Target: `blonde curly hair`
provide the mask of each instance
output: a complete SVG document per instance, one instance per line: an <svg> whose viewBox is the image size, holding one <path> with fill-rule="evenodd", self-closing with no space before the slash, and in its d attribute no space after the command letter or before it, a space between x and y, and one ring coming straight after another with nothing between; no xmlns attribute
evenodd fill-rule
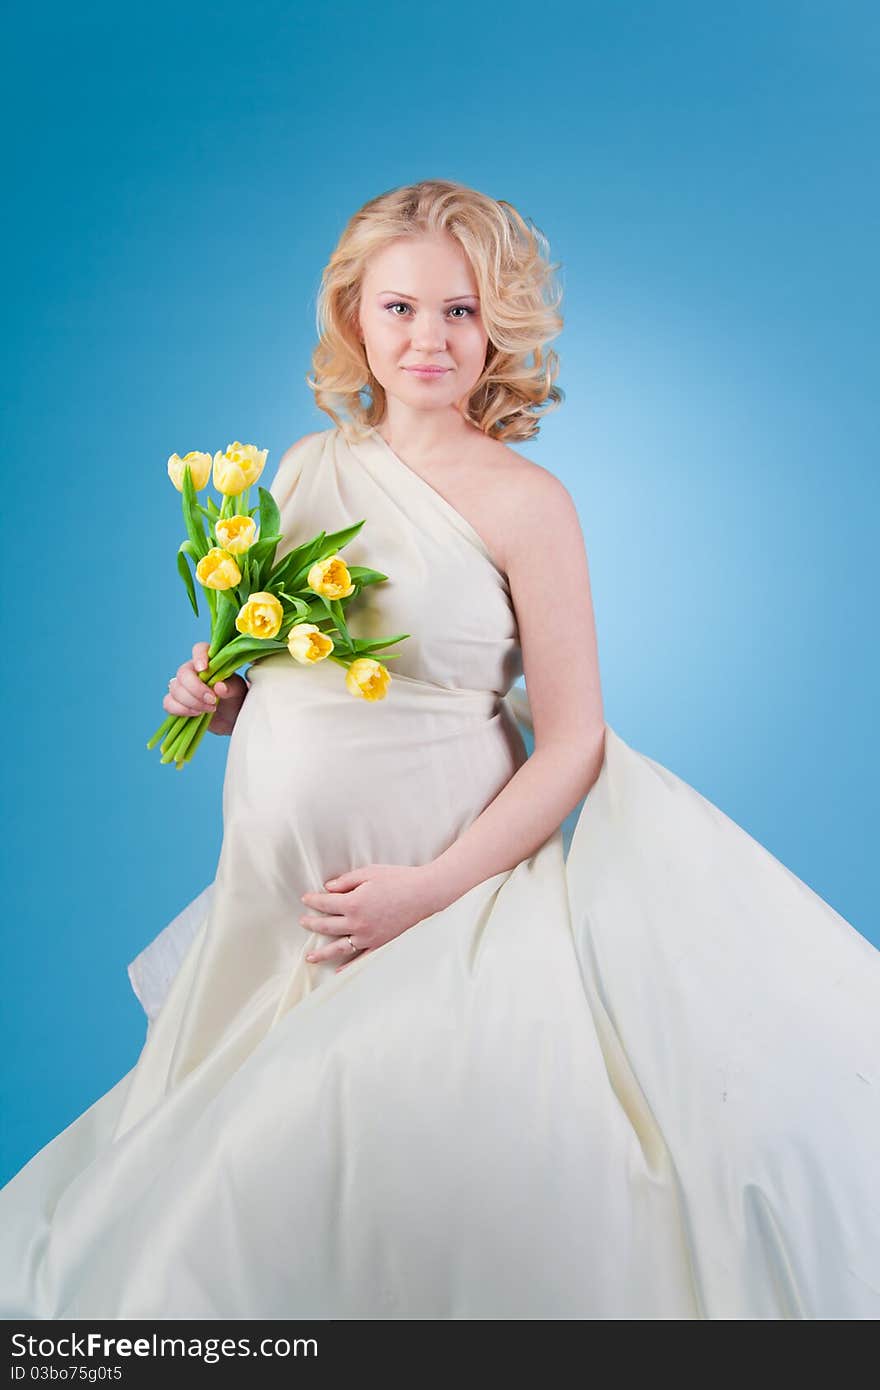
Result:
<svg viewBox="0 0 880 1390"><path fill-rule="evenodd" d="M546 261L548 242L539 229L505 200L497 200L455 181L426 180L382 193L365 203L348 221L324 271L317 298L317 344L312 355L313 376L305 376L316 403L350 439L356 439L381 421L386 408L385 391L372 373L357 331L356 317L366 264L371 254L399 237L444 231L457 239L471 264L478 285L482 316L489 339L484 369L468 399L464 417L494 439L523 442L539 433L539 417L562 404L565 392L554 384L558 369L558 354L545 346L564 326L558 308L563 292L552 281L559 264ZM364 391L370 396L366 405L360 397Z"/></svg>

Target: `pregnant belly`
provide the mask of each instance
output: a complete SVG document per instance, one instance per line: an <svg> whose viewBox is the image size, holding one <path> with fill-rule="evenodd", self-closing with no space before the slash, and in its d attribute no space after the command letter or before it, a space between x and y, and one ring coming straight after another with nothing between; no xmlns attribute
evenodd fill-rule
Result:
<svg viewBox="0 0 880 1390"><path fill-rule="evenodd" d="M225 1038L231 1055L242 1056L305 994L336 977L332 963L306 963L308 946L325 942L299 923L304 891L321 891L324 880L370 863L423 864L443 852L504 786L527 754L511 711L492 692L458 691L395 675L385 700L371 703L346 692L343 669L330 661L304 668L283 652L258 665L229 744L223 792L223 839L209 914L194 945L192 959L163 1012L181 1021L168 1032L169 1057L161 1064L175 1085Z"/></svg>
<svg viewBox="0 0 880 1390"><path fill-rule="evenodd" d="M394 674L386 699L374 703L348 693L343 669L330 661L304 668L282 653L259 664L249 673L252 685L231 738L223 794L224 834L247 835L265 848L267 863L287 862L297 878L305 867L319 880L368 862L421 864L437 856L480 814L526 758L525 748L509 709L494 692L453 689Z"/></svg>

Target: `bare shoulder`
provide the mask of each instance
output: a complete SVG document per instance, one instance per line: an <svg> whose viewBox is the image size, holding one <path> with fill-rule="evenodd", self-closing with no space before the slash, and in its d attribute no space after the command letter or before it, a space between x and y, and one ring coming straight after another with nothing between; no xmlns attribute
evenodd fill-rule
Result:
<svg viewBox="0 0 880 1390"><path fill-rule="evenodd" d="M564 544L567 535L582 543L580 523L575 503L564 483L549 470L499 441L487 441L486 462L496 474L493 489L495 544L506 569L511 568L526 549L534 553L536 535L555 536L558 543Z"/></svg>
<svg viewBox="0 0 880 1390"><path fill-rule="evenodd" d="M496 472L499 484L498 495L507 502L508 509L514 513L526 502L550 509L574 506L570 493L560 479L546 468L499 441L489 441L486 458Z"/></svg>

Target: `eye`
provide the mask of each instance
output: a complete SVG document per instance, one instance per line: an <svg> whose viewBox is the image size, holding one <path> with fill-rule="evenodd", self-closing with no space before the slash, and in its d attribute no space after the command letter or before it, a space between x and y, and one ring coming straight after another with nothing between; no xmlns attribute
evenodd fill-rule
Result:
<svg viewBox="0 0 880 1390"><path fill-rule="evenodd" d="M463 310L465 316L475 315L476 310L466 305L455 305L450 307L449 314L456 310ZM408 309L412 306L400 301L391 303L385 306L386 311L392 311L398 308ZM402 317L402 315L392 313L392 316Z"/></svg>

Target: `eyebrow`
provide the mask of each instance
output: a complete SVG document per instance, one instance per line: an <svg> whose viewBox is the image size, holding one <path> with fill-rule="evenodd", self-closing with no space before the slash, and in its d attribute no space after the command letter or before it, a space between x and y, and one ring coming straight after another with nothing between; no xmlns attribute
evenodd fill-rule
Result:
<svg viewBox="0 0 880 1390"><path fill-rule="evenodd" d="M441 301L444 303L450 303L455 300L468 299L479 299L478 295L468 293L464 293ZM384 294L388 293L397 295L401 298L409 299L418 302L417 297L393 290L384 290L377 293Z"/></svg>

